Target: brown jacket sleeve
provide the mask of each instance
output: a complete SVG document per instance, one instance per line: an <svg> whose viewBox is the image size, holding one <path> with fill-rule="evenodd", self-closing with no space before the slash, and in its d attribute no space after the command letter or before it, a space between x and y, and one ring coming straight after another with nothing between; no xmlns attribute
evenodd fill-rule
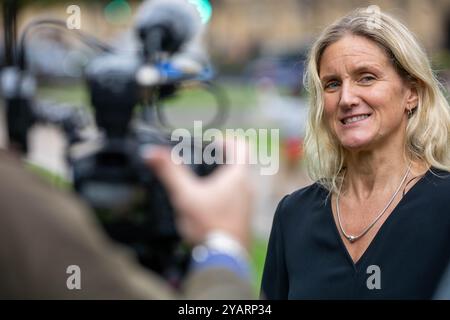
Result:
<svg viewBox="0 0 450 320"><path fill-rule="evenodd" d="M226 270L214 269L198 272L189 276L186 281L183 292L175 292L155 274L139 265L131 252L127 249L111 241L102 231L88 209L72 195L53 188L22 168L20 162L4 151L0 152L0 298L7 299L194 299L249 299L253 297L250 285L237 278L233 273ZM80 266L81 274L81 290L68 290L66 283L71 274L65 273L70 265Z"/></svg>

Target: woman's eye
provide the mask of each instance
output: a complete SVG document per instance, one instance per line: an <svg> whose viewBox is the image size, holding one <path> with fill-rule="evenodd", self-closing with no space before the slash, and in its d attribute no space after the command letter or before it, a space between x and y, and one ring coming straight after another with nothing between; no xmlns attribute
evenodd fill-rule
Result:
<svg viewBox="0 0 450 320"><path fill-rule="evenodd" d="M362 76L364 77L360 78L360 82L363 83L368 83L376 79L374 78L376 77L369 75L365 75L367 76Z"/></svg>
<svg viewBox="0 0 450 320"><path fill-rule="evenodd" d="M325 86L325 89L329 89L331 90L337 88L339 86L339 82L337 81L332 81L328 82Z"/></svg>

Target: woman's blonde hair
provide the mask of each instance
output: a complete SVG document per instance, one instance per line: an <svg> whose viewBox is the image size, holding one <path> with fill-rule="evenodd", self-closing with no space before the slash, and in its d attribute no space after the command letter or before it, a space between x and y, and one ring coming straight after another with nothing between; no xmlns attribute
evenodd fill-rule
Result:
<svg viewBox="0 0 450 320"><path fill-rule="evenodd" d="M304 147L309 176L331 192L336 192L342 178L341 172L345 165L344 150L338 141L329 130L323 116L324 105L323 94L323 89L319 76L320 60L325 49L348 34L362 36L372 41L384 49L399 74L405 79L409 79L416 87L419 99L418 104L408 122L406 133L406 153L410 160L421 160L439 169L450 171L450 151L449 146L450 112L448 103L441 89L441 85L434 75L426 54L413 35L401 22L385 13L379 12L373 13L366 9L356 9L325 29L314 44L310 51L304 81L310 96L309 107L309 115Z"/></svg>

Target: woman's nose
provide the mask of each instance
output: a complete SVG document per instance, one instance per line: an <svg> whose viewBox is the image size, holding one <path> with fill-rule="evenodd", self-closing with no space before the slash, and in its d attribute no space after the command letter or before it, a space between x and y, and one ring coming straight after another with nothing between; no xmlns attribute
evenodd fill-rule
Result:
<svg viewBox="0 0 450 320"><path fill-rule="evenodd" d="M343 83L341 87L341 91L339 103L339 107L346 109L348 109L352 108L356 106L360 103L360 99L357 93L357 91L352 84L347 82L348 83Z"/></svg>

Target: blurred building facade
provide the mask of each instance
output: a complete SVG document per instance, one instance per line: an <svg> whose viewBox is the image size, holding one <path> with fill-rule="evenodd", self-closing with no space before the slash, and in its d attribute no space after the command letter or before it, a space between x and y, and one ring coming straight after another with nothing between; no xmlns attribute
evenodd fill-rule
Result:
<svg viewBox="0 0 450 320"><path fill-rule="evenodd" d="M226 64L241 63L263 52L270 51L295 50L308 46L323 28L352 9L377 5L382 10L393 14L401 19L417 36L429 52L434 52L445 46L450 46L450 0L444 0L275 0L210 0L213 10L207 40L211 55L217 60ZM133 15L141 1L119 1L127 4L120 16L113 12L113 22L107 15L106 9L108 1L54 1L43 5L38 1L32 2L22 14L20 21L25 22L37 17L52 16L63 18L68 16L66 9L69 5L76 4L80 6L82 15L82 29L104 39L116 37L118 33L127 31L133 25ZM109 1L111 5L119 0Z"/></svg>
<svg viewBox="0 0 450 320"><path fill-rule="evenodd" d="M428 51L433 52L450 43L448 39L450 31L450 0L381 0L375 1L353 0L216 0L212 1L215 6L210 28L209 38L208 42L213 53L219 53L227 59L238 61L260 51L294 50L308 45L320 32L326 26L353 9L373 5L379 6L380 10L393 14L404 22L417 36Z"/></svg>

